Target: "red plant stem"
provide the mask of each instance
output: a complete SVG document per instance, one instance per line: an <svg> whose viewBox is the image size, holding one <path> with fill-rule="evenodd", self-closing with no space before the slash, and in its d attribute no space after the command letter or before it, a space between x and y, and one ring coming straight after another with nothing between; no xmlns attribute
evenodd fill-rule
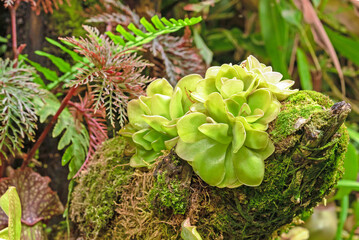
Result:
<svg viewBox="0 0 359 240"><path fill-rule="evenodd" d="M17 35L16 18L16 14L17 8L18 8L21 1L22 0L16 0L13 6L9 6L9 8L11 19L12 38L12 46L14 57L15 60L17 61L18 60L18 56L17 39ZM17 63L17 62L15 64L16 67Z"/></svg>
<svg viewBox="0 0 359 240"><path fill-rule="evenodd" d="M14 57L14 59L18 59L17 41L16 20L16 9L15 7L11 7L10 10L11 19L12 37L12 46Z"/></svg>
<svg viewBox="0 0 359 240"><path fill-rule="evenodd" d="M77 88L77 86L73 86L69 91L65 97L62 101L60 106L56 113L43 131L37 141L32 148L28 154L27 157L22 164L21 169L24 169L28 164L35 154L37 150L45 139L48 133L57 120L59 116L64 109L68 104L71 98L74 94Z"/></svg>

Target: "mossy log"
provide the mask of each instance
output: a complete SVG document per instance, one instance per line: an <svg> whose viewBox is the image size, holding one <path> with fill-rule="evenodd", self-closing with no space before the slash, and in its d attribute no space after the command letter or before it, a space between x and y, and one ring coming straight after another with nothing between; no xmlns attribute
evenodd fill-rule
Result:
<svg viewBox="0 0 359 240"><path fill-rule="evenodd" d="M120 136L106 142L98 151L87 171L81 176L72 196L70 208L71 219L77 224L84 237L90 239L180 239L181 223L186 219L190 220L191 225L195 226L203 239L272 239L296 219L304 214L308 213L330 193L343 172L342 166L349 138L343 123L350 110L350 105L343 102L334 104L329 98L319 93L308 91L301 91L282 102L281 111L276 120L271 123L268 132L276 148L275 153L265 161L265 176L261 185L257 187L241 186L233 189L212 187L203 182L186 162L180 159L173 151L164 153L151 169L134 169L129 166L128 160L132 153L130 145Z"/></svg>

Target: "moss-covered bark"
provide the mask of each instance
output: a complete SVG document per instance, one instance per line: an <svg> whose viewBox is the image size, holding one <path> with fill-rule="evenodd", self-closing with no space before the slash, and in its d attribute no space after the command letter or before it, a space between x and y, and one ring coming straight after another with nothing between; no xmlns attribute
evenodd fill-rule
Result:
<svg viewBox="0 0 359 240"><path fill-rule="evenodd" d="M127 159L124 155L125 143L121 136L109 141L99 150L87 173L83 175L74 193L71 205L71 216L88 238L109 239L179 239L180 225L188 217L192 225L196 226L203 239L270 239L295 219L308 212L327 196L342 174L342 165L348 141L348 136L343 122L350 109L345 103L334 104L326 97L316 92L299 92L282 103L282 109L276 121L272 122L268 132L276 147L275 153L265 161L265 175L263 183L257 187L242 186L234 189L210 187L191 171L191 167L171 152L158 159L155 167L149 170L139 169L133 170L126 164Z"/></svg>

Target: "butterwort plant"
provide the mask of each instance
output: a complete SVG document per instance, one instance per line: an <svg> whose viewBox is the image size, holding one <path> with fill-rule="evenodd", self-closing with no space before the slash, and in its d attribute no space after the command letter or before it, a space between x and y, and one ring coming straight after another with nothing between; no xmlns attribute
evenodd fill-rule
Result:
<svg viewBox="0 0 359 240"><path fill-rule="evenodd" d="M147 95L131 101L128 105L129 124L122 131L123 135L131 136L136 146L136 152L131 159L130 164L135 167L151 166L162 150L174 148L177 155L188 162L196 173L207 183L212 186L234 188L241 185L254 186L260 185L264 176L264 160L274 152L274 146L267 133L268 124L276 118L280 110L280 102L296 91L288 89L295 83L291 80L282 80L282 75L261 63L251 55L239 65L226 64L209 68L206 73L204 78L195 74L189 75L181 79L174 88L164 79L159 79L151 83L146 90Z"/></svg>

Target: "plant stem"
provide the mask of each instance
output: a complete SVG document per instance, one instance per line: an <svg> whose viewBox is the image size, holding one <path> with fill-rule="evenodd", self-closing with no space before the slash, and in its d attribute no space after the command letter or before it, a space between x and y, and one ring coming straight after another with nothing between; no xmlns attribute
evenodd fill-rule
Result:
<svg viewBox="0 0 359 240"><path fill-rule="evenodd" d="M16 61L18 60L18 56L17 39L17 35L16 18L16 14L17 8L18 8L21 1L22 0L16 0L13 6L10 5L9 8L11 18L11 22L12 40L12 46L14 57L14 58ZM17 61L16 63L15 66L17 65Z"/></svg>
<svg viewBox="0 0 359 240"><path fill-rule="evenodd" d="M77 86L73 86L62 101L60 106L56 113L43 131L33 147L32 148L28 154L26 158L22 164L21 169L24 169L28 164L35 154L37 150L45 139L48 133L57 120L59 116L67 105L71 98L74 94L77 88Z"/></svg>
<svg viewBox="0 0 359 240"><path fill-rule="evenodd" d="M14 59L17 59L18 57L17 44L17 40L16 23L16 9L13 7L11 7L10 10L11 19L12 37L12 50L13 48Z"/></svg>

